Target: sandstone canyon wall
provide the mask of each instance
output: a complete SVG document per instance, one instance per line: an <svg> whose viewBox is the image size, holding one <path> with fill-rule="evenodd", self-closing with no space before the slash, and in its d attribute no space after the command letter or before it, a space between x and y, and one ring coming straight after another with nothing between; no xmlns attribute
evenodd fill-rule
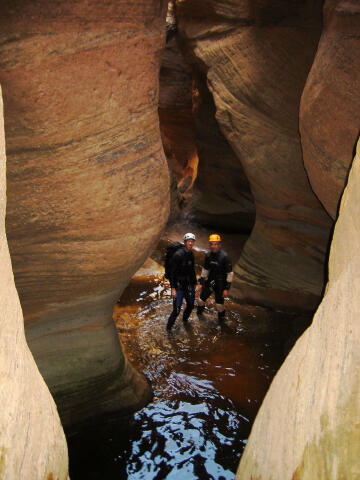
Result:
<svg viewBox="0 0 360 480"><path fill-rule="evenodd" d="M207 78L208 86L215 100L217 120L222 131L242 165L250 185L256 208L255 226L235 270L233 294L243 300L265 304L312 309L318 304L323 284L323 270L331 220L312 191L303 164L298 126L300 98L315 54L321 31L322 1L314 0L289 2L263 0L234 2L229 0L211 1L177 0L178 29L186 50ZM208 175L208 192L214 191L217 177ZM226 175L224 186L231 190L232 175Z"/></svg>
<svg viewBox="0 0 360 480"><path fill-rule="evenodd" d="M157 113L160 51L164 42L166 5L156 0L106 1L97 0L92 2L84 0L48 2L44 0L29 2L8 0L1 3L0 32L0 80L3 86L6 124L8 164L8 195L7 228L16 284L23 308L28 342L38 365L57 403L63 423L79 422L92 415L116 410L127 411L140 406L149 398L150 393L146 380L134 371L123 356L112 319L113 304L132 275L143 262L157 241L168 216L169 200L168 170L162 148Z"/></svg>
<svg viewBox="0 0 360 480"><path fill-rule="evenodd" d="M347 186L342 198L339 217L336 223L329 260L329 280L325 295L311 326L298 341L273 381L257 416L237 473L238 480L257 479L307 480L318 479L331 480L359 478L360 472L359 446L360 442L360 322L360 218L359 214L360 194L360 141L357 154L351 169Z"/></svg>
<svg viewBox="0 0 360 480"><path fill-rule="evenodd" d="M192 76L191 67L185 62L180 50L175 33L168 40L161 56L161 61L159 93L159 116L163 145L172 177L172 189L171 221L177 219L189 201L194 180L197 174L198 162L198 156L196 146L192 94Z"/></svg>
<svg viewBox="0 0 360 480"><path fill-rule="evenodd" d="M244 232L250 232L254 223L255 209L248 182L244 170L220 129L215 117L216 110L213 98L207 86L206 78L192 57L177 31L176 2L170 1L167 22L167 43L161 59L159 113L163 143L169 166L175 180L173 186L172 214L170 220L176 220L182 214L190 214L190 219L215 229Z"/></svg>
<svg viewBox="0 0 360 480"><path fill-rule="evenodd" d="M5 171L5 148L2 98L0 89L0 332L0 402L1 406L0 423L0 480L16 480L23 479L46 480L52 479L64 480L68 478L68 463L66 442L55 404L45 383L39 372L25 339L22 311L15 285L5 231L6 184Z"/></svg>
<svg viewBox="0 0 360 480"><path fill-rule="evenodd" d="M195 116L195 126L196 142L199 159L198 174L195 182L192 203L192 213L197 221L216 230L244 233L250 233L253 227L255 216L255 207L248 180L241 164L219 127L216 117L216 108L213 97L207 86L206 77L195 63L193 67L194 75L194 82L198 95Z"/></svg>
<svg viewBox="0 0 360 480"><path fill-rule="evenodd" d="M360 129L360 3L356 0L327 0L324 9L324 26L318 50L302 96L300 116L300 125L304 162L313 189L331 216L335 219L339 201L353 156L353 151Z"/></svg>

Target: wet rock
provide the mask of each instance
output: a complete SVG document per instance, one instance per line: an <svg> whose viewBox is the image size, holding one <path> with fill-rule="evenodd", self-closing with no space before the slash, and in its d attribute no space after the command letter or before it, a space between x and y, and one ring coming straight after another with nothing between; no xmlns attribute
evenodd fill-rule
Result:
<svg viewBox="0 0 360 480"><path fill-rule="evenodd" d="M255 226L235 270L233 294L245 301L273 305L313 309L318 303L323 285L323 266L331 221L312 191L303 165L298 127L300 97L315 54L321 31L321 2L279 2L243 0L235 3L229 0L209 1L177 0L178 31L195 61L206 76L208 86L214 97L216 108L216 118L222 131L242 165L250 185L256 208ZM225 180L224 189L231 188L231 174Z"/></svg>
<svg viewBox="0 0 360 480"><path fill-rule="evenodd" d="M331 216L335 219L339 202L354 153L354 147L360 128L360 3L356 0L345 1L327 0L324 9L324 26L317 53L302 96L300 116L300 125L304 162L313 189Z"/></svg>
<svg viewBox="0 0 360 480"><path fill-rule="evenodd" d="M0 332L0 377L1 381L0 396L1 411L0 416L0 477L7 480L56 478L60 480L68 480L68 459L66 442L55 404L45 383L39 372L25 340L22 310L15 286L5 231L6 182L5 175L5 149L2 96L0 91Z"/></svg>
<svg viewBox="0 0 360 480"><path fill-rule="evenodd" d="M112 319L113 305L133 274L144 261L157 241L168 216L169 178L161 143L157 111L160 50L164 44L166 7L165 2L149 1L110 2L77 0L71 3L62 0L55 3L41 0L36 2L4 1L1 7L0 80L3 84L8 156L8 198L7 227L16 283L24 311L27 338L40 370L55 398L65 425L81 421L92 415L119 410L124 412L143 405L150 397L146 380L134 371L123 356Z"/></svg>
<svg viewBox="0 0 360 480"><path fill-rule="evenodd" d="M341 202L339 217L336 224L332 242L329 263L329 280L325 295L311 325L298 341L273 381L255 421L251 434L237 473L237 479L302 479L325 478L330 480L357 478L360 470L358 447L360 443L359 425L360 421L360 326L359 322L360 306L360 284L359 280L360 262L360 219L358 212L360 197L360 143Z"/></svg>

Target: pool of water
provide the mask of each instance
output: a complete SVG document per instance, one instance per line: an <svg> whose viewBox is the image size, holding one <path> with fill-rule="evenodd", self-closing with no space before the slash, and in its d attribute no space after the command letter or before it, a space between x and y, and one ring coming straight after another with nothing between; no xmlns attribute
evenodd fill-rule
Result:
<svg viewBox="0 0 360 480"><path fill-rule="evenodd" d="M169 291L160 276L148 274L135 276L115 308L114 317L125 354L135 367L147 376L154 390L154 400L140 411L127 418L109 420L99 425L86 427L78 434L69 438L71 480L89 479L114 480L126 479L133 480L177 479L182 480L233 479L255 416L272 379L294 341L310 322L310 317L271 311L258 307L237 305L228 300L226 323L219 325L211 303L204 319L199 320L194 312L185 326L180 315L170 335L166 333L165 326L172 307Z"/></svg>

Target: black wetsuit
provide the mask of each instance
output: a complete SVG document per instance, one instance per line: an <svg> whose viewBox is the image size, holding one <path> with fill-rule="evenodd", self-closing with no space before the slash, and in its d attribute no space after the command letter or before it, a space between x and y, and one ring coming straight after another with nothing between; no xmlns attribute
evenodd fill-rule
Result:
<svg viewBox="0 0 360 480"><path fill-rule="evenodd" d="M183 322L187 321L194 307L195 295L195 286L197 282L196 278L194 256L192 251L188 252L185 248L181 248L176 251L171 259L169 277L171 288L175 288L177 293L176 298L173 299L173 310L168 320L167 326L167 330L171 329L175 321L181 310L183 300L185 297L186 303L186 308L183 314Z"/></svg>
<svg viewBox="0 0 360 480"><path fill-rule="evenodd" d="M232 269L232 263L226 252L220 249L218 252L214 253L210 251L206 254L200 282L202 284L203 288L200 296L198 310L197 309L198 315L202 313L205 307L205 303L208 297L214 292L215 296L216 307L218 312L219 320L224 319L225 313L223 306L224 303L223 292L230 289L233 274Z"/></svg>

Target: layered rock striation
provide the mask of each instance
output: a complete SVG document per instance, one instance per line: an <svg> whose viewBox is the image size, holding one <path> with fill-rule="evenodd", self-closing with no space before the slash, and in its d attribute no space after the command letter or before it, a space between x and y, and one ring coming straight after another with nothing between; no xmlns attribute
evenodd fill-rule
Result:
<svg viewBox="0 0 360 480"><path fill-rule="evenodd" d="M248 181L241 163L238 159L219 127L216 117L216 109L213 97L207 86L206 75L199 70L198 66L194 64L194 83L197 94L195 117L196 142L199 159L198 175L194 184L192 204L192 216L201 224L217 230L241 233L250 233L253 227L255 218L255 207Z"/></svg>
<svg viewBox="0 0 360 480"><path fill-rule="evenodd" d="M191 196L193 184L197 175L198 165L198 156L195 138L195 130L193 108L193 78L191 67L185 61L179 47L173 24L168 22L169 27L173 27L168 34L168 40L161 56L160 80L159 85L159 119L163 145L172 179L172 200L170 221L177 219L187 204Z"/></svg>
<svg viewBox="0 0 360 480"><path fill-rule="evenodd" d="M353 156L354 146L360 130L360 3L356 0L327 0L324 9L324 26L317 53L302 96L300 116L300 125L304 162L313 189L331 216L335 219L339 202Z"/></svg>
<svg viewBox="0 0 360 480"><path fill-rule="evenodd" d="M6 184L5 163L5 149L2 96L0 91L0 332L0 402L1 406L0 423L0 478L8 480L29 479L52 479L64 480L68 479L68 459L66 442L55 404L45 383L39 372L25 339L22 311L15 285L5 231Z"/></svg>
<svg viewBox="0 0 360 480"><path fill-rule="evenodd" d="M199 223L216 229L245 232L250 232L254 222L255 210L248 182L242 166L221 131L215 117L216 110L213 98L206 84L206 76L201 71L178 34L176 2L170 0L167 21L167 43L161 59L159 113L163 143L170 170L175 180L171 220L175 220L182 214L190 214L191 219Z"/></svg>
<svg viewBox="0 0 360 480"><path fill-rule="evenodd" d="M208 86L215 100L216 118L222 131L233 150L248 179L256 208L255 226L236 266L233 294L243 300L272 305L313 309L318 303L323 285L323 268L331 220L312 191L303 164L298 126L300 98L314 57L321 31L322 1L297 2L243 1L235 3L229 0L209 1L177 0L178 30L189 54L206 76ZM223 179L224 190L233 188L231 174ZM213 191L217 177L208 175L208 190Z"/></svg>
<svg viewBox="0 0 360 480"><path fill-rule="evenodd" d="M336 223L329 259L329 280L325 295L311 326L298 341L273 381L257 416L237 473L238 480L257 479L319 479L336 480L341 478L352 479L358 478L360 470L358 450L360 442L360 326L359 322L360 308L360 218L358 212L360 200L360 143L341 202L339 218Z"/></svg>
<svg viewBox="0 0 360 480"><path fill-rule="evenodd" d="M8 155L8 196L7 229L16 282L23 308L28 342L41 372L55 398L63 421L66 425L84 420L91 415L117 410L125 412L140 406L149 399L150 393L146 380L134 371L123 356L112 318L113 305L132 275L144 261L156 243L167 219L169 206L169 177L161 142L157 110L160 51L164 42L166 2L148 1L109 2L84 0L49 2L40 0L36 2L4 1L1 6L0 79L3 85Z"/></svg>

